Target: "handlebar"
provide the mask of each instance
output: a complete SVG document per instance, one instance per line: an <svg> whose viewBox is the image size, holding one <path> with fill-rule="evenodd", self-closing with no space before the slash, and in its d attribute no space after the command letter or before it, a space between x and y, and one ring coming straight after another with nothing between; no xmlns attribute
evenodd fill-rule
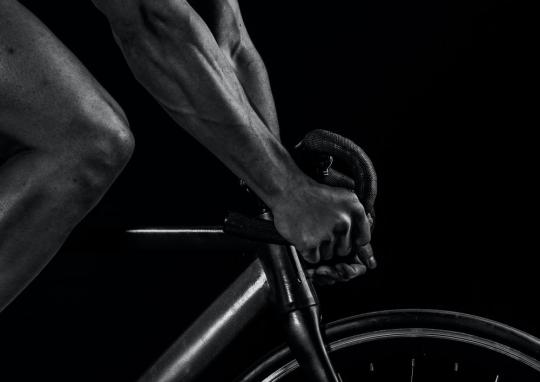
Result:
<svg viewBox="0 0 540 382"><path fill-rule="evenodd" d="M266 220L248 217L239 213L230 213L224 223L224 232L280 246L266 246L267 254L258 255L271 285L273 305L279 312L288 343L309 380L320 382L337 382L341 379L335 372L326 351L319 324L320 317L317 299L311 284L305 276L300 258L295 249L277 231L272 220ZM364 151L350 140L333 133L322 130L313 130L296 147L299 165L305 172L316 180L331 186L348 188L354 191L368 214L374 216L374 204L377 191L376 174L372 163ZM335 158L347 173L345 174L331 168ZM260 217L272 218L266 213Z"/></svg>
<svg viewBox="0 0 540 382"><path fill-rule="evenodd" d="M377 192L377 177L373 164L365 152L352 141L337 134L324 130L319 129L309 132L295 148L295 155L300 166L308 174L320 182L330 186L347 188L354 191L363 205L367 213L374 217L374 205ZM280 235L271 221L248 217L234 211L228 215L224 223L224 229L226 233L256 241L274 244L286 245L290 243ZM347 173L347 175L331 167L335 159L338 163Z"/></svg>

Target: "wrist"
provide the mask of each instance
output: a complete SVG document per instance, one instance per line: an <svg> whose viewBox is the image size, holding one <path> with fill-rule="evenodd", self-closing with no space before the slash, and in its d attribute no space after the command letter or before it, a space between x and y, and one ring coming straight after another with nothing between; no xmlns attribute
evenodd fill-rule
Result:
<svg viewBox="0 0 540 382"><path fill-rule="evenodd" d="M276 189L277 191L267 197L264 201L269 208L273 211L281 206L288 205L300 194L302 194L302 190L310 186L312 179L302 172L295 164L295 169L287 174L287 177L283 178L279 185Z"/></svg>

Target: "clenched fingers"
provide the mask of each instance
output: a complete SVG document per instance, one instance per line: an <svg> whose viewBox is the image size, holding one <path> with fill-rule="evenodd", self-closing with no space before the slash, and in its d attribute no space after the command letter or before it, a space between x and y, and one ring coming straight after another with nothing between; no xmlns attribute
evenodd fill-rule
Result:
<svg viewBox="0 0 540 382"><path fill-rule="evenodd" d="M317 268L307 270L306 273L311 278L319 285L330 285L336 282L345 282L366 273L367 267L357 259L357 262L349 264L345 263L339 263L333 266L325 265L318 266Z"/></svg>
<svg viewBox="0 0 540 382"><path fill-rule="evenodd" d="M374 256L373 251L371 244L367 244L357 249L357 254L358 256L362 261L369 269L373 269L376 268L377 264L376 260Z"/></svg>

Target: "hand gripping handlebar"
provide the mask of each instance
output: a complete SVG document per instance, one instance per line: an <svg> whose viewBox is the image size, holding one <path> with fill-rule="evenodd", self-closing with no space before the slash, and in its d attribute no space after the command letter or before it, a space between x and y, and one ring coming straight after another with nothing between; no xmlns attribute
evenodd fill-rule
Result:
<svg viewBox="0 0 540 382"><path fill-rule="evenodd" d="M374 217L374 205L377 192L377 177L373 164L365 152L351 140L334 133L318 129L309 132L295 148L295 155L304 171L320 182L332 186L353 189L365 209L366 213ZM248 217L239 213L230 213L225 220L224 229L227 233L257 241L275 244L290 244L277 231L272 221ZM338 171L330 167L335 160L344 173Z"/></svg>

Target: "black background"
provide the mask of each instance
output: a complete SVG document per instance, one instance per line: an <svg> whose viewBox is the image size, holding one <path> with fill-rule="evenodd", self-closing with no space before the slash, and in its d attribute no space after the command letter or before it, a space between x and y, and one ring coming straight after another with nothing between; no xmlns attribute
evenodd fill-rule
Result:
<svg viewBox="0 0 540 382"><path fill-rule="evenodd" d="M326 319L377 309L404 307L427 307L459 310L490 317L540 335L537 289L536 203L534 181L536 176L533 96L537 89L531 82L535 72L529 56L534 46L523 27L527 10L488 2L423 1L319 2L242 1L245 21L270 73L285 145L292 146L310 129L323 128L343 134L358 142L372 158L379 173L378 222L373 244L381 267L360 280L320 291ZM132 161L97 208L80 225L57 256L28 289L0 315L0 381L50 380L133 381L240 271L248 259L232 254L132 251L119 238L123 230L134 227L220 224L227 210L239 202L236 179L210 153L173 123L132 77L110 35L106 20L86 1L24 1L82 61L126 111L138 144ZM263 339L271 324L258 324L250 329ZM253 353L242 347L226 356L235 360Z"/></svg>

